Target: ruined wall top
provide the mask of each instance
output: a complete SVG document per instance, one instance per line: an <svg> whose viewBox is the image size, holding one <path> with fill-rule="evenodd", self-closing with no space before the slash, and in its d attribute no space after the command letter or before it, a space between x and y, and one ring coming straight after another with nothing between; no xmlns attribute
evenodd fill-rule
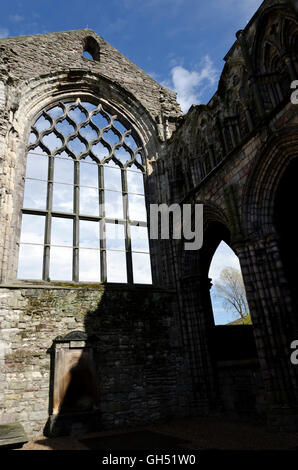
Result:
<svg viewBox="0 0 298 470"><path fill-rule="evenodd" d="M99 36L91 30L84 29L70 31L29 36L12 37L0 40L0 80L5 83L17 85L39 76L44 76L54 73L75 69L99 75L114 82L134 96L149 112L153 118L158 122L168 118L173 121L182 114L176 99L176 94L159 84L152 78ZM94 60L87 59L81 55L85 49L92 54Z"/></svg>

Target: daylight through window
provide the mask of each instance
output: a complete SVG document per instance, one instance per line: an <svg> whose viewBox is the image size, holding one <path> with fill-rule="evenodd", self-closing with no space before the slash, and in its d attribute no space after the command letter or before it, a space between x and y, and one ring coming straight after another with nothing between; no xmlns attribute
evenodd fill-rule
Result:
<svg viewBox="0 0 298 470"><path fill-rule="evenodd" d="M20 279L66 280L96 282L151 283L151 273L144 186L143 148L137 142L138 138L127 125L121 124L121 117L113 115L100 104L96 105L89 102L81 102L78 98L76 102L59 102L56 106L45 109L32 127L28 145L18 273Z"/></svg>

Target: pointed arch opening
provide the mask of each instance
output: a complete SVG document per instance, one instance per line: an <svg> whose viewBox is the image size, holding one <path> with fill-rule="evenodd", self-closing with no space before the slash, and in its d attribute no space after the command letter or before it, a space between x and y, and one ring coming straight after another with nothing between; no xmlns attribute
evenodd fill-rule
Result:
<svg viewBox="0 0 298 470"><path fill-rule="evenodd" d="M262 415L264 402L263 391L263 383L260 370L255 339L251 322L243 322L236 308L237 304L232 297L232 305L225 295L217 297L213 295L218 281L224 284L224 293L230 294L229 278L225 278L223 283L221 276L223 270L228 269L228 274L232 269L232 273L236 272L236 284L243 283L239 259L231 247L231 234L225 222L213 221L209 223L204 236L205 243L202 249L201 257L202 275L204 279L200 284L200 292L199 296L200 312L207 327L208 348L212 360L217 398L226 414L236 419L240 417L245 420Z"/></svg>
<svg viewBox="0 0 298 470"><path fill-rule="evenodd" d="M18 270L18 279L66 281L103 282L145 284L152 284L145 195L145 180L146 172L144 150L141 139L137 133L121 115L116 115L107 104L84 101L79 98L75 101L60 101L43 109L32 127L27 148L27 159Z"/></svg>
<svg viewBox="0 0 298 470"><path fill-rule="evenodd" d="M83 49L82 56L87 59L92 60L99 61L100 59L100 48L98 43L95 38L91 36L88 36L84 39L83 44Z"/></svg>
<svg viewBox="0 0 298 470"><path fill-rule="evenodd" d="M225 241L222 240L216 249L210 264L208 276L212 281L212 285L210 290L210 294L214 321L215 325L236 324L245 324L250 323L250 317L240 265L238 257Z"/></svg>

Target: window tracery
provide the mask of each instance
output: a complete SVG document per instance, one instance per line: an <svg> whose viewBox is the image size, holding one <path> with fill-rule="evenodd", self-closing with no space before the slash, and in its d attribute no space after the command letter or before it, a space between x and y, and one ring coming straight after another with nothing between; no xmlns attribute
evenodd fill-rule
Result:
<svg viewBox="0 0 298 470"><path fill-rule="evenodd" d="M105 282L151 283L151 273L144 186L144 151L136 133L121 116L111 114L104 105L78 100L74 102L60 102L45 108L32 127L28 144L19 261L18 278L29 279Z"/></svg>

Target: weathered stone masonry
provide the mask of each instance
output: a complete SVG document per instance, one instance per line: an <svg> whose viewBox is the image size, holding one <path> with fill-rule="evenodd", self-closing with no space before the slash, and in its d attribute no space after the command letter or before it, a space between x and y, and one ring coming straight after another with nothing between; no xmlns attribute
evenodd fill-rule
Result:
<svg viewBox="0 0 298 470"><path fill-rule="evenodd" d="M290 343L297 334L297 278L294 268L296 256L291 228L295 196L293 190L297 159L297 106L291 103L291 81L297 77L297 12L290 2L265 1L245 28L236 34L237 40L225 58L226 63L216 93L207 105L193 106L168 142L168 154L157 163L164 168L163 176L170 188L164 199L169 202L196 202L204 204L205 241L201 250L191 255L183 253L180 243L176 243L176 269L179 277L178 290L181 305L185 306L182 329L185 340L194 346L187 352L192 369L192 378L197 395L196 404L202 395L202 383L206 385L205 406L213 408L218 399L218 367L211 366L212 352L208 336L212 323L209 289L208 272L213 254L220 240L225 240L239 256L253 322L253 328L266 394L266 414L271 424L297 426L297 369L290 362ZM188 324L197 325L189 334Z"/></svg>
<svg viewBox="0 0 298 470"><path fill-rule="evenodd" d="M297 174L297 148L298 108L290 102L290 82L298 78L298 36L297 13L292 2L265 0L245 29L237 33L235 43L227 54L217 92L207 105L194 106L183 116L173 93L157 83L92 31L82 30L0 40L0 290L1 314L0 359L0 422L20 421L30 435L40 435L45 429L52 411L53 368L53 341L73 331L84 331L94 351L98 396L98 427L113 427L125 424L135 424L171 416L245 411L264 414L272 425L297 429L297 368L290 363L290 343L297 338L298 326L294 239L291 235L291 217L295 208L294 178ZM26 159L26 147L31 126L44 107L62 100L73 100L77 98L94 102L105 101L128 122L141 139L146 155L146 203L204 203L204 245L198 252L184 252L182 240L151 241L152 286L16 281ZM256 350L251 349L251 331L243 329L243 350L229 354L222 354L228 332L215 330L210 301L208 271L213 254L221 240L225 240L239 256L251 312ZM83 49L91 51L94 61L82 57ZM248 409L240 409L245 401ZM237 345L231 337L228 343Z"/></svg>
<svg viewBox="0 0 298 470"><path fill-rule="evenodd" d="M177 322L170 309L165 308L164 295L172 301L174 292L168 293L146 286L128 290L125 286L105 288L99 285L70 284L65 287L56 284L28 285L16 281L17 259L25 169L25 149L31 124L46 104L61 100L78 98L92 100L104 99L120 112L140 136L145 146L148 174L152 171L151 162L157 158L166 134L170 133L169 115L173 121L181 113L173 93L162 87L91 31L83 30L41 36L9 39L1 42L2 113L1 118L2 145L1 156L1 260L2 286L1 293L1 422L21 421L30 435L40 435L44 430L51 411L52 375L51 348L56 337L63 336L73 330L83 331L93 338L98 370L100 428L141 422L183 412L187 402L185 383L182 379L184 366L179 339ZM99 51L93 51L94 61L83 58L82 52L92 37ZM157 248L152 247L152 256L158 256ZM155 200L155 188L149 191Z"/></svg>
<svg viewBox="0 0 298 470"><path fill-rule="evenodd" d="M148 289L94 288L84 285L76 289L66 287L46 288L42 286L17 289L1 289L1 308L2 344L5 356L1 358L2 379L1 384L1 416L2 422L22 421L29 433L39 435L43 432L51 411L49 401L49 388L53 385L50 374L51 350L54 338L72 331L83 331L96 342L97 376L99 394L100 426L106 428L149 421L173 414L179 409L183 410L186 405L185 385L182 380L183 368L180 345L175 343L171 337L175 334L175 324L173 316L168 316L164 314L166 304L171 293ZM173 391L177 391L177 398Z"/></svg>

